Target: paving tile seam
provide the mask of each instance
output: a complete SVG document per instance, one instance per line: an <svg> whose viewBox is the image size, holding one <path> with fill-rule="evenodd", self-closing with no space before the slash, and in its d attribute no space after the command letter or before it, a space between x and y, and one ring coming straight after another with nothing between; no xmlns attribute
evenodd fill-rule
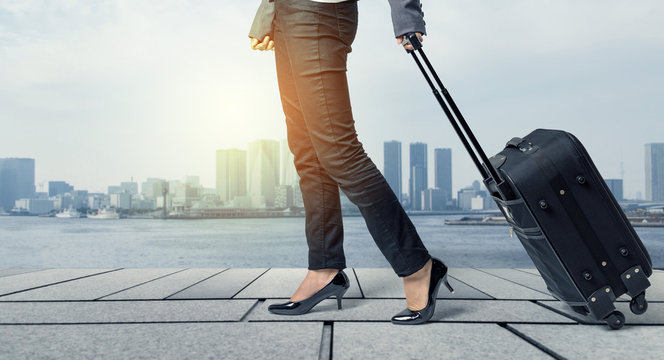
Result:
<svg viewBox="0 0 664 360"><path fill-rule="evenodd" d="M449 275L449 277L454 279L467 286L489 297L491 299L497 299L489 294L469 284L451 275Z"/></svg>
<svg viewBox="0 0 664 360"><path fill-rule="evenodd" d="M325 321L321 330L321 341L319 349L319 354L318 359L321 360L333 360L333 348L334 322Z"/></svg>
<svg viewBox="0 0 664 360"><path fill-rule="evenodd" d="M212 278L213 277L218 275L230 269L231 268L226 268L221 271L205 278L180 290L170 295L165 297L164 300L166 300L192 287Z"/></svg>
<svg viewBox="0 0 664 360"><path fill-rule="evenodd" d="M252 305L243 315L238 321L239 322L247 322L248 315L256 308L263 304L266 301L264 300L256 300Z"/></svg>
<svg viewBox="0 0 664 360"><path fill-rule="evenodd" d="M352 268L353 273L355 277L357 284L361 294L362 298L365 298L365 296L363 292L362 287L356 272L355 269L356 268Z"/></svg>
<svg viewBox="0 0 664 360"><path fill-rule="evenodd" d="M552 311L556 313L572 320L579 323L580 324L589 325L592 324L585 321L575 317L572 315L558 309L552 307L548 305L541 301L535 301L535 305L536 304L548 310Z"/></svg>
<svg viewBox="0 0 664 360"><path fill-rule="evenodd" d="M121 270L125 268L114 269L110 270L83 276L56 282L50 284L42 285L31 288L20 290L4 294L0 294L0 298L2 297L11 295L23 292L30 291L42 288L61 284L90 277L95 276L101 275Z"/></svg>
<svg viewBox="0 0 664 360"><path fill-rule="evenodd" d="M510 268L513 270L515 270L525 274L527 274L537 277L541 278L541 275L537 275L530 272L524 271L525 270L514 268Z"/></svg>
<svg viewBox="0 0 664 360"><path fill-rule="evenodd" d="M229 298L231 298L232 299L239 294L248 287L260 278L266 273L272 269L273 268L267 268L266 270L259 275L246 285Z"/></svg>
<svg viewBox="0 0 664 360"><path fill-rule="evenodd" d="M545 293L537 289L532 288L528 286L503 277L501 276L490 273L478 268L472 268L478 271L482 272L486 274L509 282L529 289L548 296L552 295L548 293Z"/></svg>
<svg viewBox="0 0 664 360"><path fill-rule="evenodd" d="M219 323L237 323L240 321L232 320L200 320L196 321L192 320L193 321L139 321L131 322L133 321L113 322L55 322L33 323L0 323L0 326L35 326L46 325L50 326L61 325L65 326L74 325L121 325L144 324L196 324Z"/></svg>
<svg viewBox="0 0 664 360"><path fill-rule="evenodd" d="M545 346L543 344L527 335L514 328L507 323L504 328L504 329L512 333L517 337L535 347L541 351L554 358L558 360L566 360L566 358Z"/></svg>
<svg viewBox="0 0 664 360"><path fill-rule="evenodd" d="M180 272L185 271L190 268L184 268L171 273L166 274L158 277L129 287L103 296L96 299L94 300L100 300L104 298L104 297L108 297L119 293L125 291L129 290L148 283L167 277L176 274Z"/></svg>
<svg viewBox="0 0 664 360"><path fill-rule="evenodd" d="M237 299L223 298L190 298L186 299L122 299L100 300L24 300L0 300L0 304L15 303L111 303L128 302L126 303L135 302L173 302L171 303L183 301L189 302L196 301L242 301L261 300L256 298L241 298Z"/></svg>
<svg viewBox="0 0 664 360"><path fill-rule="evenodd" d="M576 323L542 322L516 321L497 321L493 320L489 321L469 320L433 320L435 321L430 321L426 324L494 324L498 325L503 324L526 325L548 325L571 326L577 326L582 324ZM258 320L248 320L249 323L319 323L323 322L340 323L371 323L380 324L391 323L391 319L379 320L355 320L351 319L335 320L309 319L301 319L303 320L293 319L292 320L284 319L272 320L260 319ZM590 324L588 325L607 326L604 324ZM656 324L648 324L648 326L663 326ZM644 326L641 324L634 324L630 326Z"/></svg>

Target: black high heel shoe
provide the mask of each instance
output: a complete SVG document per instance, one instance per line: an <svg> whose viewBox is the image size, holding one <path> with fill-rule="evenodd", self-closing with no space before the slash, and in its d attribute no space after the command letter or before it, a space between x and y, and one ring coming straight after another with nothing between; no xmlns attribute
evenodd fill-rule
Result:
<svg viewBox="0 0 664 360"><path fill-rule="evenodd" d="M337 301L338 309L341 310L342 306L342 298L350 286L348 277L341 269L330 283L329 283L322 289L310 297L306 299L296 302L290 302L270 305L268 309L271 313L283 315L301 315L309 312L312 308L323 300L334 295Z"/></svg>
<svg viewBox="0 0 664 360"><path fill-rule="evenodd" d="M441 283L445 284L449 291L453 293L454 291L447 279L447 268L439 259L432 258L432 264L429 289L429 296L427 306L420 310L414 311L407 309L393 316L391 320L393 324L404 325L416 325L424 323L431 319L435 311L435 307L438 290Z"/></svg>

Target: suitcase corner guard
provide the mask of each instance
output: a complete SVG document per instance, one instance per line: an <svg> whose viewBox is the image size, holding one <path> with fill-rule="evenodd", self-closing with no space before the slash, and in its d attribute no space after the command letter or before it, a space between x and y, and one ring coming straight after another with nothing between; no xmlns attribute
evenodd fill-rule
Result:
<svg viewBox="0 0 664 360"><path fill-rule="evenodd" d="M627 293L630 297L634 297L638 295L647 289L651 285L649 281L647 276L639 264L629 269L620 275L623 282L627 289Z"/></svg>
<svg viewBox="0 0 664 360"><path fill-rule="evenodd" d="M601 320L611 314L615 310L614 301L617 299L613 290L609 285L605 285L597 290L588 297L587 302L588 309L592 317L597 320Z"/></svg>

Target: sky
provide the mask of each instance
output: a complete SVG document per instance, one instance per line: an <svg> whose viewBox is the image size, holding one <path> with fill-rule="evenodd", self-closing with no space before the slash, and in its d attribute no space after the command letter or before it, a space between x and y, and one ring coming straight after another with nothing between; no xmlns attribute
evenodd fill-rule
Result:
<svg viewBox="0 0 664 360"><path fill-rule="evenodd" d="M286 131L277 88L273 52L250 51L247 34L259 1L235 0L59 0L0 0L0 157L35 157L37 190L46 189L48 181L65 180L79 189L103 192L108 186L132 179L139 182L151 177L180 180L186 175L198 176L205 187L215 187L215 153L217 149L242 148L255 139L284 139ZM625 196L634 198L638 192L645 193L644 144L664 141L664 67L664 32L661 24L664 2L655 0L625 1L609 0L423 0L428 35L423 42L426 52L490 157L500 151L509 138L524 136L538 127L570 131L584 143L604 178L624 178ZM408 147L411 142L426 142L429 147L429 184L433 186L433 148L453 148L453 190L472 184L479 176L412 60L394 41L388 1L364 0L359 2L359 29L349 60L348 78L357 131L370 157L383 169L383 141L402 141L404 190L408 180Z"/></svg>

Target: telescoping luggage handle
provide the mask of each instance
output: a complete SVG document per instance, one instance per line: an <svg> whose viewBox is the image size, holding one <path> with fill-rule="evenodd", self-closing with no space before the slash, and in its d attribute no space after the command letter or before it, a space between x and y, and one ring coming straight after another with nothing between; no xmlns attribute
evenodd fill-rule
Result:
<svg viewBox="0 0 664 360"><path fill-rule="evenodd" d="M496 184L500 184L502 180L499 176L496 170L492 165L464 118L451 96L436 73L422 48L422 44L415 33L407 33L403 42L406 44L410 43L414 50L407 50L413 57L445 113L450 122L484 179L491 177ZM440 92L436 87L416 54L416 50L419 53L431 74L440 88ZM477 153L486 167L478 160ZM450 112L449 108L453 111L454 115ZM459 123L465 132L460 128ZM448 108L445 99L449 105Z"/></svg>

